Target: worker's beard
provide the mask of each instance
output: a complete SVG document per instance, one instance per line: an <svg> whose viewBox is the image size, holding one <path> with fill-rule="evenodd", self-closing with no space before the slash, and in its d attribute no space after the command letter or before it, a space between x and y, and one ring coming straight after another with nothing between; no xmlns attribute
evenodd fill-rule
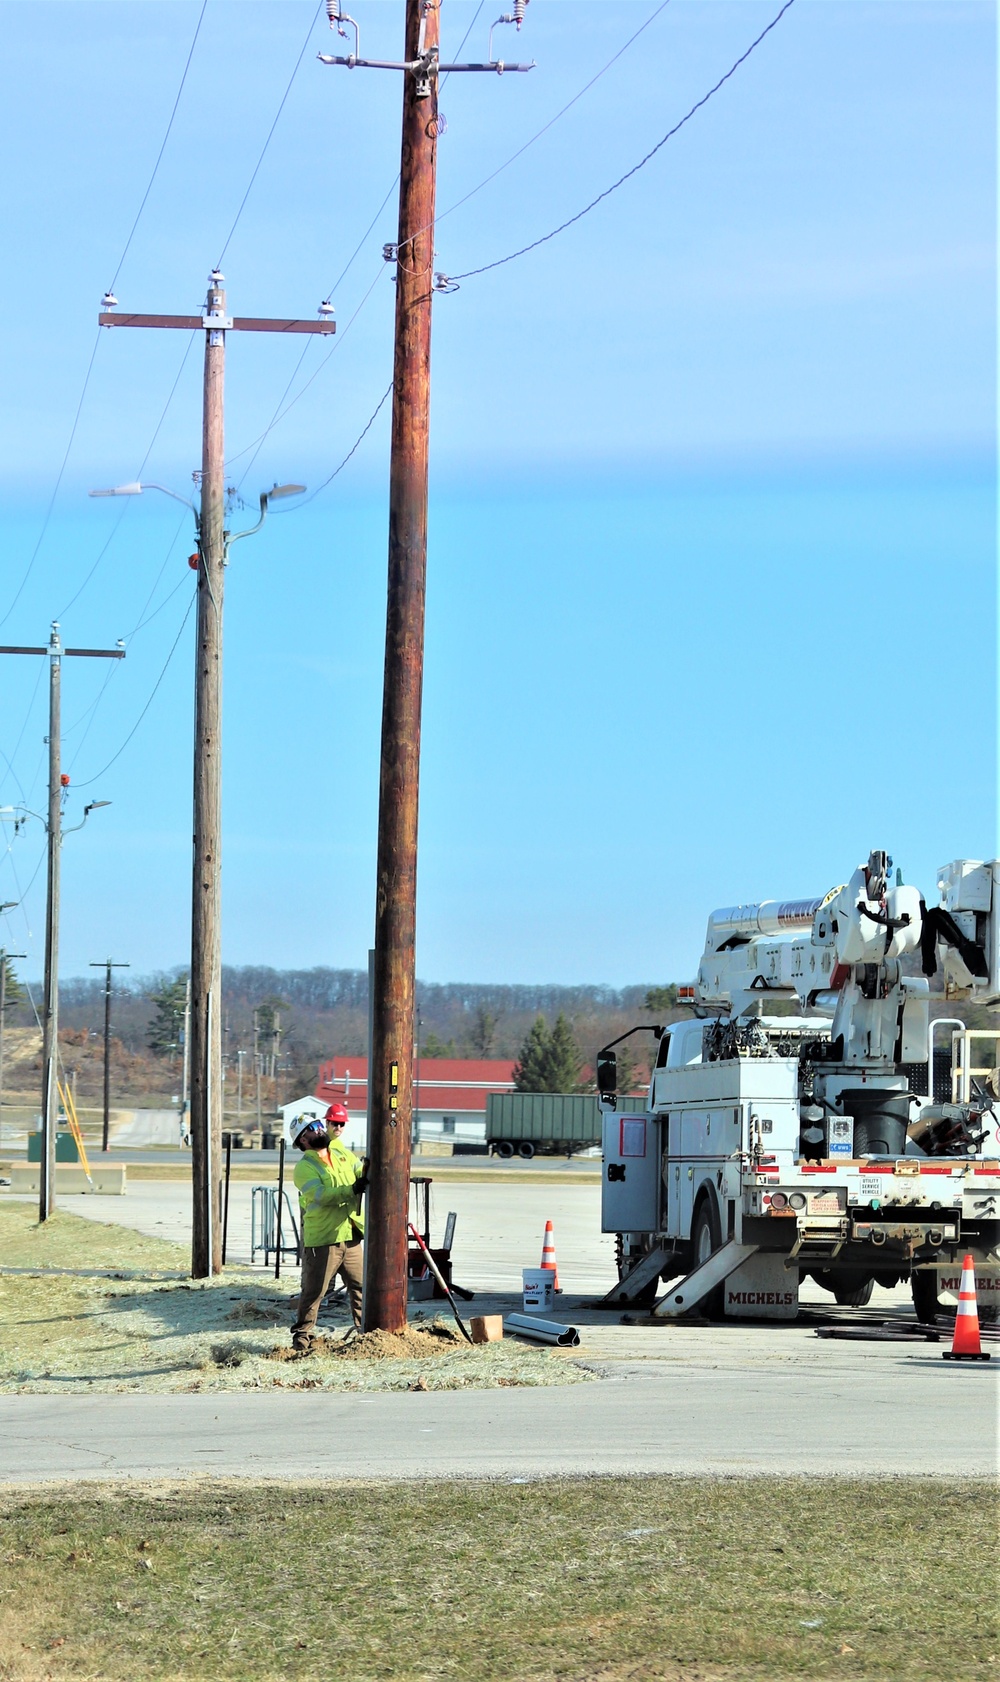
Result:
<svg viewBox="0 0 1000 1682"><path fill-rule="evenodd" d="M330 1134L326 1131L310 1134L309 1148L315 1150L321 1150L328 1149L330 1144Z"/></svg>

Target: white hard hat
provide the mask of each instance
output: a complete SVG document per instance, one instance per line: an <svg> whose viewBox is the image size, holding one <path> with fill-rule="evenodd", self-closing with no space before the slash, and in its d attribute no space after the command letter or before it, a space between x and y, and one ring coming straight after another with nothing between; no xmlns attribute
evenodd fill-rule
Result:
<svg viewBox="0 0 1000 1682"><path fill-rule="evenodd" d="M288 1132L290 1142L294 1145L301 1134L308 1128L322 1122L322 1118L309 1111L304 1111L289 1122Z"/></svg>

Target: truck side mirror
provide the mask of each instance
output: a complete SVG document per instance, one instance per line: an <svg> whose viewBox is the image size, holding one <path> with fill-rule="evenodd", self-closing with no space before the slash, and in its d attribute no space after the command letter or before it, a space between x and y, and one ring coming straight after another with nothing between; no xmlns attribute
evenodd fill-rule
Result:
<svg viewBox="0 0 1000 1682"><path fill-rule="evenodd" d="M617 1090L617 1059L614 1050L603 1050L598 1053L596 1061L596 1075L598 1091L601 1096L613 1096Z"/></svg>

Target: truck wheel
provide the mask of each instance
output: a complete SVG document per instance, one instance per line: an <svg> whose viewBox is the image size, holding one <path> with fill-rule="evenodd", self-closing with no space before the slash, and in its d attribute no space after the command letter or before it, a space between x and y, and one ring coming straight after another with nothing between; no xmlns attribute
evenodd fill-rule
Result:
<svg viewBox="0 0 1000 1682"><path fill-rule="evenodd" d="M692 1230L692 1270L696 1269L709 1259L721 1246L721 1225L717 1207L713 1197L710 1193L703 1196L696 1210ZM696 1310L711 1319L722 1318L724 1294L721 1284L704 1297Z"/></svg>
<svg viewBox="0 0 1000 1682"><path fill-rule="evenodd" d="M915 1269L911 1274L910 1282L912 1300L917 1319L922 1324L933 1325L943 1309L938 1296L937 1275L936 1271Z"/></svg>
<svg viewBox="0 0 1000 1682"><path fill-rule="evenodd" d="M495 1147L495 1151L497 1156L504 1160L510 1160L514 1154L514 1147L512 1143L508 1141L501 1141Z"/></svg>
<svg viewBox="0 0 1000 1682"><path fill-rule="evenodd" d="M838 1305L858 1308L866 1306L871 1298L875 1281L873 1276L859 1282L842 1282L832 1288L835 1300Z"/></svg>
<svg viewBox="0 0 1000 1682"><path fill-rule="evenodd" d="M518 1153L522 1159L530 1160L536 1155L534 1142L528 1141L521 1141L518 1146Z"/></svg>

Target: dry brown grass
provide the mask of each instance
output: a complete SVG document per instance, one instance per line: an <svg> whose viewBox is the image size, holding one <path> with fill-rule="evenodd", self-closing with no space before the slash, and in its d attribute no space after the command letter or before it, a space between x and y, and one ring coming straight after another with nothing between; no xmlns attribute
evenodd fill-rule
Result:
<svg viewBox="0 0 1000 1682"><path fill-rule="evenodd" d="M108 1682L314 1682L744 1682L971 1682L1000 1670L992 1549L997 1513L996 1492L980 1484L945 1486L918 1479L873 1482L616 1478L481 1484L252 1486L245 1483L8 1495L0 1519L0 1677L6 1682L103 1678Z"/></svg>

